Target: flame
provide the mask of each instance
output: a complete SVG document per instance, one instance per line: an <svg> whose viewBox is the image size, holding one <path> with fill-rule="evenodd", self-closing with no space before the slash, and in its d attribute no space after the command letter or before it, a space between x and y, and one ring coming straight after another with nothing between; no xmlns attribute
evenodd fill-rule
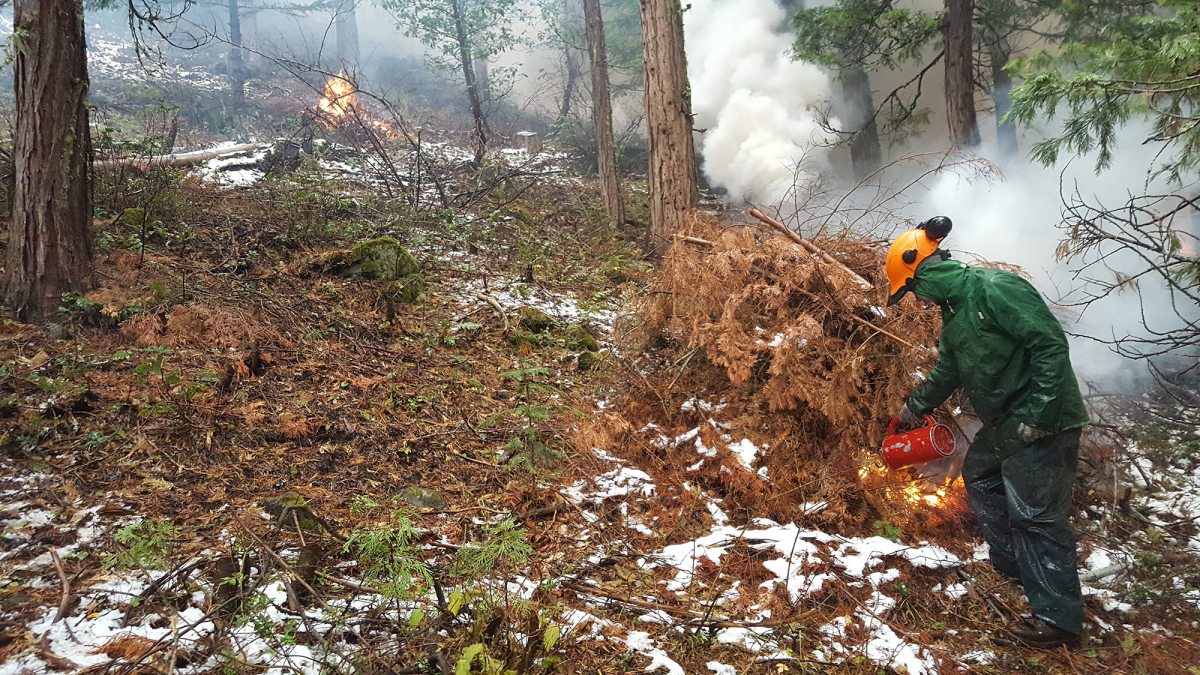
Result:
<svg viewBox="0 0 1200 675"><path fill-rule="evenodd" d="M326 126L332 128L351 117L365 128L381 134L384 138L393 139L399 137L392 124L375 118L368 110L361 106L358 100L356 84L343 71L336 76L330 77L326 82L323 94L318 98L317 107Z"/></svg>
<svg viewBox="0 0 1200 675"><path fill-rule="evenodd" d="M931 507L938 508L942 506L947 496L947 486L942 486L934 490L930 491L924 481L916 481L911 483L903 489L903 496L906 501L914 505L919 505L923 504Z"/></svg>
<svg viewBox="0 0 1200 675"><path fill-rule="evenodd" d="M923 506L940 509L949 505L951 488L955 480L947 480L945 484L935 487L930 481L920 478L909 482L902 487L887 483L893 480L891 471L878 460L858 467L857 473L860 481L870 487L881 489L887 499L902 499L912 506Z"/></svg>
<svg viewBox="0 0 1200 675"><path fill-rule="evenodd" d="M329 78L325 85L324 93L318 100L318 109L333 121L347 116L357 107L356 90L355 86L342 71L337 76Z"/></svg>

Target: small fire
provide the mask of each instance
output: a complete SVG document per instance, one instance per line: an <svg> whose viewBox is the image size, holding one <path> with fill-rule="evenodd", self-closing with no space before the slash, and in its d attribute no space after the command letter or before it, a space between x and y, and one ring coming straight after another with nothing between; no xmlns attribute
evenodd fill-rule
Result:
<svg viewBox="0 0 1200 675"><path fill-rule="evenodd" d="M356 121L365 129L390 140L399 137L392 124L376 118L369 110L359 104L358 97L358 90L352 79L340 71L337 76L330 77L326 83L323 94L318 98L317 107L326 126L333 128L349 120Z"/></svg>
<svg viewBox="0 0 1200 675"><path fill-rule="evenodd" d="M318 100L318 109L333 121L348 116L357 106L356 88L352 81L347 78L341 71L337 76L330 77L326 83L323 95Z"/></svg>
<svg viewBox="0 0 1200 675"><path fill-rule="evenodd" d="M903 495L906 501L913 505L924 504L933 507L941 507L947 496L947 485L936 488L935 490L929 491L923 481L917 481L910 484L903 489Z"/></svg>
<svg viewBox="0 0 1200 675"><path fill-rule="evenodd" d="M954 480L949 480L943 485L936 487L930 481L919 478L908 483L902 487L895 485L888 485L893 474L881 462L875 461L859 467L857 471L860 482L881 489L887 498L900 498L911 505L918 506L922 505L934 508L942 508L946 506Z"/></svg>

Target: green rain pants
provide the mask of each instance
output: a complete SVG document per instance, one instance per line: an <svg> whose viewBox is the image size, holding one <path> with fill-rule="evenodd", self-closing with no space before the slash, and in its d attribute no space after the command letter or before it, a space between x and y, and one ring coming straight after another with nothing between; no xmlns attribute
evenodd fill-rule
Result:
<svg viewBox="0 0 1200 675"><path fill-rule="evenodd" d="M978 433L965 458L963 475L970 504L990 548L990 561L1001 573L1020 581L1036 617L1072 634L1079 634L1082 627L1082 599L1076 564L1076 539L1068 519L1077 465L1080 430L1069 430L1026 444L1016 434L1016 422L1010 421L996 427L986 426Z"/></svg>

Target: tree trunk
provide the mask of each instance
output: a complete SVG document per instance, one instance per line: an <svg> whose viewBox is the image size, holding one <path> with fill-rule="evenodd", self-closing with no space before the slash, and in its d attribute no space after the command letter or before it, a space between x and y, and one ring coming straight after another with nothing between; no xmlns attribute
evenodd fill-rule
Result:
<svg viewBox="0 0 1200 675"><path fill-rule="evenodd" d="M991 47L991 65L993 80L993 97L995 108L999 154L1001 159L1008 159L1018 156L1019 150L1015 124L1011 121L1004 121L1004 117L1011 108L1011 93L1013 86L1012 78L1004 69L1012 51L1006 38L999 38Z"/></svg>
<svg viewBox="0 0 1200 675"><path fill-rule="evenodd" d="M235 119L240 119L245 108L245 70L243 60L239 0L228 0L230 40L228 60L229 66L230 88L230 104Z"/></svg>
<svg viewBox="0 0 1200 675"><path fill-rule="evenodd" d="M605 211L615 226L620 226L625 221L617 174L605 37L601 9L599 0L582 0L586 24L586 36L590 60L593 101L593 119L598 151L598 170L602 183Z"/></svg>
<svg viewBox="0 0 1200 675"><path fill-rule="evenodd" d="M357 26L356 11L357 0L342 0L336 11L335 23L338 61L341 70L357 79L360 60L360 50Z"/></svg>
<svg viewBox="0 0 1200 675"><path fill-rule="evenodd" d="M880 142L874 114L875 110L869 78L866 71L858 67L853 67L842 72L842 88L845 101L846 128L854 132L850 147L853 171L856 179L860 179L870 174L879 167L881 156Z"/></svg>
<svg viewBox="0 0 1200 675"><path fill-rule="evenodd" d="M485 112L485 119L490 110L490 106L492 99L492 93L489 64L487 56L482 54L483 51L473 46L474 60L473 64L477 91L481 107Z"/></svg>
<svg viewBox="0 0 1200 675"><path fill-rule="evenodd" d="M475 74L471 43L466 29L462 0L451 0L452 17L454 24L456 38L458 43L460 62L475 127L475 155L474 160L476 164L481 164L482 160L486 153L488 134Z"/></svg>
<svg viewBox="0 0 1200 675"><path fill-rule="evenodd" d="M947 15L944 29L945 61L945 84L950 141L956 146L973 147L979 144L979 134L974 100L973 43L972 35L974 0L945 0Z"/></svg>
<svg viewBox="0 0 1200 675"><path fill-rule="evenodd" d="M640 0L640 7L644 49L646 123L648 131L650 156L648 177L651 212L649 247L654 254L661 254L670 242L670 237L680 230L684 215L698 204L697 180L690 102L690 87L687 76L681 8L679 0Z"/></svg>
<svg viewBox="0 0 1200 675"><path fill-rule="evenodd" d="M241 44L243 48L243 61L248 73L263 69L263 56L260 52L263 46L260 42L261 34L258 27L258 16L261 10L254 8L255 0L240 0L239 24L241 31Z"/></svg>
<svg viewBox="0 0 1200 675"><path fill-rule="evenodd" d="M559 114L559 120L564 120L569 115L575 91L577 86L580 73L580 65L569 36L564 35L564 55L566 71L566 79ZM566 33L566 25L572 14L571 0L563 0L563 19L564 25L563 32ZM588 8L584 6L585 21L589 20Z"/></svg>
<svg viewBox="0 0 1200 675"><path fill-rule="evenodd" d="M569 46L564 49L564 55L566 62L566 79L559 114L559 119L563 120L569 115L580 72L580 65L578 60L575 56L572 48Z"/></svg>
<svg viewBox="0 0 1200 675"><path fill-rule="evenodd" d="M64 293L85 291L91 280L93 260L89 228L92 209L90 186L91 143L87 103L88 84L82 0L16 0L14 7L14 32L22 37L14 44L15 123L13 144L15 182L4 286L4 299L19 320L38 322L55 316Z"/></svg>

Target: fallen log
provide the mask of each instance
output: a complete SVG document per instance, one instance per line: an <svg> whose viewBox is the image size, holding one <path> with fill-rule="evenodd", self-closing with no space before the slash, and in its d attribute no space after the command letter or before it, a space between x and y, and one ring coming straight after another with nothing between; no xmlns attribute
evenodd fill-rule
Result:
<svg viewBox="0 0 1200 675"><path fill-rule="evenodd" d="M268 147L260 143L246 143L241 144L175 154L125 157L101 160L93 162L93 167L98 170L102 170L126 167L131 167L143 170L153 167L182 167L189 166L217 158L251 152Z"/></svg>
<svg viewBox="0 0 1200 675"><path fill-rule="evenodd" d="M781 222L765 214L756 208L752 208L747 211L747 214L757 219L788 237L821 261L839 268L844 272L863 290L871 290L873 285L856 273L808 240L804 238Z"/></svg>

